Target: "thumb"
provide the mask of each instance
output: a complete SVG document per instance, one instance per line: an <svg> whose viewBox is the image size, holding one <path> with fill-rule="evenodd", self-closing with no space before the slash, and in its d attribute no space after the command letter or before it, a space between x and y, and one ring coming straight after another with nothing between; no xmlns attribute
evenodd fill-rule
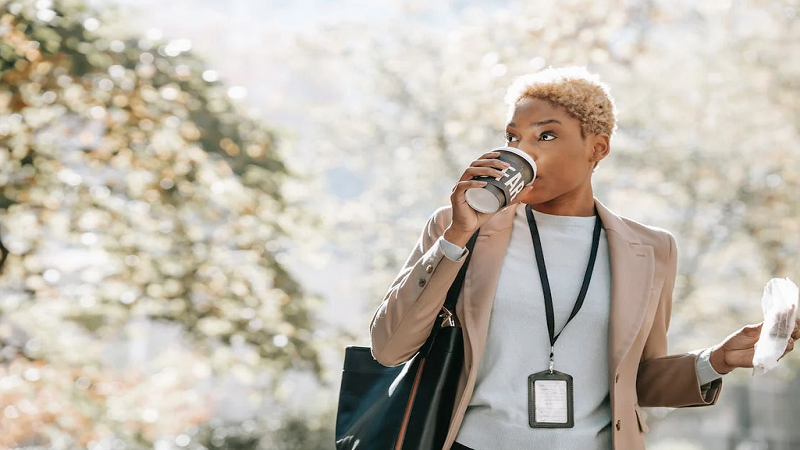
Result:
<svg viewBox="0 0 800 450"><path fill-rule="evenodd" d="M760 323L752 325L748 325L742 328L742 334L749 337L755 338L759 336L764 322L760 322Z"/></svg>

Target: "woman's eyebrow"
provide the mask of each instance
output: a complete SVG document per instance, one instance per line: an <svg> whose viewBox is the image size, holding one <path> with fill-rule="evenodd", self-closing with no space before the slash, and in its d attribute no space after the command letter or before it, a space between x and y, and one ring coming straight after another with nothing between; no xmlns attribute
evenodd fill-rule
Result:
<svg viewBox="0 0 800 450"><path fill-rule="evenodd" d="M541 121L535 122L530 124L530 127L538 127L553 123L561 124L562 123L555 119L546 119ZM506 127L516 127L516 124L513 122L509 122Z"/></svg>
<svg viewBox="0 0 800 450"><path fill-rule="evenodd" d="M553 123L561 124L562 123L555 119L547 119L537 122L532 123L531 122L530 127L538 127Z"/></svg>

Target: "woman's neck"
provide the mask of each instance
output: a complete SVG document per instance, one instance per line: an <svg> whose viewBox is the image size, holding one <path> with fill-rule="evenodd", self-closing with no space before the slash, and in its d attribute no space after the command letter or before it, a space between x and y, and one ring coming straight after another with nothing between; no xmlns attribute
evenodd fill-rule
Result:
<svg viewBox="0 0 800 450"><path fill-rule="evenodd" d="M535 204L531 204L532 209L542 213L560 216L580 216L587 217L595 215L595 203L590 183L587 189L581 191L583 192L571 192L564 194L546 202Z"/></svg>

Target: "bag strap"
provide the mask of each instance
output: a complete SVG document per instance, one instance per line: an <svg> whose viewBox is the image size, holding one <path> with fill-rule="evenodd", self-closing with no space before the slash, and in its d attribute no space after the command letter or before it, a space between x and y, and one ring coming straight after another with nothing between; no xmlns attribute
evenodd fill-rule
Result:
<svg viewBox="0 0 800 450"><path fill-rule="evenodd" d="M447 309L455 317L455 307L463 284L468 266L473 253L473 249L479 233L481 229L477 229L468 242L466 247L469 251L467 256L455 279L449 289L443 307ZM429 336L426 341L420 349L420 353L427 358L436 336L441 328L443 320L440 314L435 320Z"/></svg>

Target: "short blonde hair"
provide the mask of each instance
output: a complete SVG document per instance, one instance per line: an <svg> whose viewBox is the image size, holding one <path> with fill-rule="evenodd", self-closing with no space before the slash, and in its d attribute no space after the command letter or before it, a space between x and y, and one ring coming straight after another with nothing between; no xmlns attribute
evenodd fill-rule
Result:
<svg viewBox="0 0 800 450"><path fill-rule="evenodd" d="M507 90L505 101L510 106L509 113L509 119L513 114L516 104L524 98L535 98L549 101L555 105L563 106L569 114L579 120L581 124L581 132L583 136L590 133L600 134L604 133L611 137L616 129L616 110L614 100L610 93L608 85L601 81L599 75L590 72L584 67L573 66L560 68L551 67L538 72L521 76L516 79Z"/></svg>

